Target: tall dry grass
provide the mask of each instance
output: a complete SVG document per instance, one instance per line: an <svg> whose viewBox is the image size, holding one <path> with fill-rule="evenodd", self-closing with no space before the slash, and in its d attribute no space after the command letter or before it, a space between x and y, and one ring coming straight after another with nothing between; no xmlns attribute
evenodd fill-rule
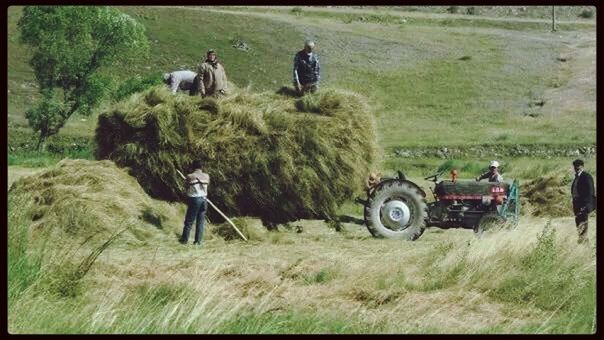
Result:
<svg viewBox="0 0 604 340"><path fill-rule="evenodd" d="M215 235L207 240L204 249L177 246L167 241L136 249L108 248L82 282L82 289L75 296L63 297L50 294L43 284L12 296L9 324L11 332L56 333L592 333L595 304L595 260L593 247L577 246L573 222L570 218L552 219L524 218L516 229L502 231L477 239L470 230L449 230L431 229L417 242L372 239L358 226L347 224L343 232L336 232L317 221L300 221L301 232L285 229L247 243L237 240L227 241Z"/></svg>

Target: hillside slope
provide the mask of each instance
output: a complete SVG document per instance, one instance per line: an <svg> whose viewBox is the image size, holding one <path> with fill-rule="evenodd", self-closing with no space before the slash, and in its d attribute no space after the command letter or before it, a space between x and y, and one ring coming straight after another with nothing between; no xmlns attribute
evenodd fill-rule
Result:
<svg viewBox="0 0 604 340"><path fill-rule="evenodd" d="M388 150L398 147L426 145L444 146L489 143L511 144L554 143L576 143L593 144L595 140L595 31L588 26L578 31L560 31L553 34L546 29L504 29L486 22L476 26L453 15L443 23L380 21L384 14L373 21L344 21L337 14L297 15L289 11L261 11L254 9L123 7L124 11L145 24L152 47L151 57L131 65L116 65L110 71L122 79L138 75L194 67L208 47L217 49L231 80L241 87L249 85L258 90L276 89L290 82L292 57L307 37L316 40L322 64L323 84L357 91L369 95L378 114L378 125L381 145ZM9 10L9 131L28 131L22 114L35 97L34 78L25 62L28 51L17 43L16 22L22 9L12 6ZM90 134L97 120L74 117L63 134ZM249 50L235 48L240 43L245 43Z"/></svg>

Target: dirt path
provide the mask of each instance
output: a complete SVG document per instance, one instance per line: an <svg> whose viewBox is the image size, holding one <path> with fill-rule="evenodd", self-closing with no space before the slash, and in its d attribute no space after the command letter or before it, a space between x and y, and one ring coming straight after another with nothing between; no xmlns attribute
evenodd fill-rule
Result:
<svg viewBox="0 0 604 340"><path fill-rule="evenodd" d="M340 14L344 13L355 14L386 14L403 18L443 19L478 20L483 20L497 22L541 23L547 24L552 21L548 19L523 18L505 17L471 16L460 14L449 14L418 12L409 12L397 10L381 9L361 9L349 8L327 7L323 8L303 7L303 11L310 12L328 12ZM225 13L252 15L257 15L262 16L276 13L260 13L255 10L249 10L244 7L237 7L231 10L223 9L214 9L205 7L187 6L160 6L166 8L181 8L199 10L215 11ZM557 20L557 24L582 24L595 27L596 25L595 21L571 20ZM290 10L297 6L279 6L279 9L284 10L283 15L291 17L286 10ZM275 6L254 6L255 9L275 9Z"/></svg>
<svg viewBox="0 0 604 340"><path fill-rule="evenodd" d="M596 108L596 36L595 32L577 32L564 41L564 46L558 58L559 63L558 74L558 82L552 85L555 87L549 90L544 93L544 101L549 104L551 117L556 117L562 112L592 112L595 116Z"/></svg>

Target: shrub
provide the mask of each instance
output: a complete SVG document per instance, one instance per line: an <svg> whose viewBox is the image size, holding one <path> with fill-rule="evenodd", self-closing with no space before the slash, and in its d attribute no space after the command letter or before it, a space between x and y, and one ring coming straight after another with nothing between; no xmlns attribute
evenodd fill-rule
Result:
<svg viewBox="0 0 604 340"><path fill-rule="evenodd" d="M459 12L459 6L450 6L447 8L447 12L454 14Z"/></svg>
<svg viewBox="0 0 604 340"><path fill-rule="evenodd" d="M150 74L143 77L138 75L125 81L118 86L113 95L113 99L117 101L121 100L135 93L144 91L150 88L150 87L158 85L162 83L162 74Z"/></svg>
<svg viewBox="0 0 604 340"><path fill-rule="evenodd" d="M594 11L590 9L583 9L579 15L579 17L585 18L588 19L593 17L594 15Z"/></svg>

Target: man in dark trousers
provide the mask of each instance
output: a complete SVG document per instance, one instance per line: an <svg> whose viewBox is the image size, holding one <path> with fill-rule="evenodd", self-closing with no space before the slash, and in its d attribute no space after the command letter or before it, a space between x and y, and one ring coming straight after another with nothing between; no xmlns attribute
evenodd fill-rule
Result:
<svg viewBox="0 0 604 340"><path fill-rule="evenodd" d="M196 160L191 164L194 171L186 176L185 182L187 193L187 210L185 218L183 232L179 242L183 244L187 243L193 222L196 220L196 227L194 245L200 245L203 238L205 213L207 209L207 192L210 179L209 174L202 172L202 163L200 160Z"/></svg>
<svg viewBox="0 0 604 340"><path fill-rule="evenodd" d="M293 73L293 83L298 93L303 94L308 92L315 93L318 89L318 84L320 80L320 68L318 56L314 51L315 45L314 41L307 40L304 45L304 49L297 52L294 58Z"/></svg>
<svg viewBox="0 0 604 340"><path fill-rule="evenodd" d="M572 163L575 171L575 177L572 183L571 189L572 195L573 209L575 216L575 220L578 233L578 243L584 243L588 242L587 232L588 228L588 214L594 210L595 210L595 194L593 178L590 174L584 171L584 163L581 159L577 159Z"/></svg>

